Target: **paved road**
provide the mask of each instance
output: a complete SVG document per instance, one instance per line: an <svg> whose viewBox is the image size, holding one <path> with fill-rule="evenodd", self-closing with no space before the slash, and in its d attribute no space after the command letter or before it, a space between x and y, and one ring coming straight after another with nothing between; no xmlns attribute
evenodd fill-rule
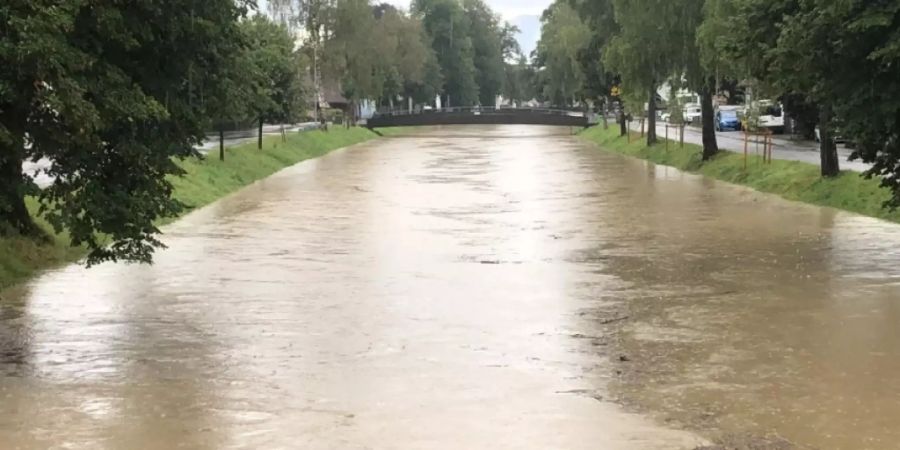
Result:
<svg viewBox="0 0 900 450"><path fill-rule="evenodd" d="M36 183L40 188L45 188L51 184L54 179L46 173L52 163L47 159L43 159L37 162L27 162L23 164L23 171L33 176ZM232 147L252 141L257 138L257 129L251 130L243 130L226 132L224 141L226 147ZM196 149L201 153L205 154L218 148L219 143L218 138L218 134L207 134L207 141ZM316 122L307 122L299 124L286 126L285 130L289 132L310 130L317 127ZM266 125L263 129L263 135L269 135L280 133L281 125Z"/></svg>
<svg viewBox="0 0 900 450"><path fill-rule="evenodd" d="M774 138L775 146L773 157L777 159L806 162L811 164L820 165L820 160L818 146L816 142L811 141L793 140L783 136ZM739 132L717 132L717 138L720 149L736 152L743 152L743 134ZM841 162L841 169L862 172L868 169L870 165L856 161L852 162L847 160L853 151L842 145L838 145L838 151ZM684 138L685 142L702 145L702 134L700 129L686 126ZM659 137L664 137L666 132L665 123L661 123L656 126ZM669 129L670 139L677 140L677 133L675 129ZM640 130L640 122L632 122L632 130ZM751 145L750 151L755 153L755 147Z"/></svg>

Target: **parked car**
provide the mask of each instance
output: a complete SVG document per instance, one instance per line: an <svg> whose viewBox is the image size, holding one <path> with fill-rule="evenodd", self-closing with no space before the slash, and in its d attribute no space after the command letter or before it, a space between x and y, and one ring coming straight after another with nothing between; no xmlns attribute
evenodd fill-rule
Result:
<svg viewBox="0 0 900 450"><path fill-rule="evenodd" d="M742 127L740 119L736 111L732 110L721 110L716 112L715 121L715 127L716 131L740 131Z"/></svg>
<svg viewBox="0 0 900 450"><path fill-rule="evenodd" d="M771 130L773 133L778 134L783 133L785 125L783 110L781 104L768 100L761 100L757 102L757 106L759 109L759 127Z"/></svg>
<svg viewBox="0 0 900 450"><path fill-rule="evenodd" d="M683 116L686 123L692 123L696 120L698 122L702 115L702 110L699 104L687 104L684 108L684 112Z"/></svg>
<svg viewBox="0 0 900 450"><path fill-rule="evenodd" d="M853 148L854 144L843 136L839 128L832 129L833 136L835 143L840 144L845 144L845 146L849 148ZM815 129L815 140L817 143L821 141L820 132L820 128L817 126Z"/></svg>

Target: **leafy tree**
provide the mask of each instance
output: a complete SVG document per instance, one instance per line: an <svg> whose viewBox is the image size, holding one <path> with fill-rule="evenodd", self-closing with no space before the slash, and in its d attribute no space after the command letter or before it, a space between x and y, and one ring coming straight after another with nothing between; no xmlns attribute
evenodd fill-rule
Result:
<svg viewBox="0 0 900 450"><path fill-rule="evenodd" d="M657 141L655 119L657 88L663 80L677 72L682 62L679 57L683 54L685 42L682 35L684 24L681 20L682 10L681 2L662 2L655 0L613 0L615 20L619 28L607 46L604 61L607 65L622 77L624 90L629 98L646 98L648 117L647 144L651 145Z"/></svg>
<svg viewBox="0 0 900 450"><path fill-rule="evenodd" d="M541 74L544 86L544 95L554 103L560 105L574 104L578 97L582 93L586 80L585 74L583 73L579 57L588 46L591 39L591 31L567 2L557 1L542 14L542 33L536 48L543 66Z"/></svg>
<svg viewBox="0 0 900 450"><path fill-rule="evenodd" d="M352 123L355 119L352 114L360 100L380 98L382 93L383 78L375 76L378 65L378 54L376 44L372 37L375 32L375 21L372 8L367 0L343 0L338 2L334 14L333 32L325 44L326 51L329 55L329 72L339 79L344 96L348 99Z"/></svg>
<svg viewBox="0 0 900 450"><path fill-rule="evenodd" d="M412 9L415 16L421 18L425 29L431 40L431 44L438 61L444 83L442 91L446 96L445 106L472 106L479 100L479 87L476 80L476 69L474 60L475 52L470 34L471 32L469 20L458 0L413 0Z"/></svg>
<svg viewBox="0 0 900 450"><path fill-rule="evenodd" d="M700 97L702 137L702 160L708 161L719 152L716 136L713 98L717 89L716 69L721 62L715 52L701 50L700 46L708 43L717 37L702 34L706 14L704 8L706 0L672 0L679 13L676 24L669 24L667 40L676 44L672 49L675 54L675 69L673 75L673 82L678 81L683 77L691 90L698 93ZM714 33L713 27L710 26L706 33Z"/></svg>
<svg viewBox="0 0 900 450"><path fill-rule="evenodd" d="M90 250L88 264L106 260L151 261L153 249L161 247L155 220L176 215L184 207L171 197L172 187L167 177L182 173L174 160L195 155L194 147L202 141L211 103L205 100L208 85L239 44L237 21L246 11L247 2L230 0L139 2L32 0L7 0L0 4L0 125L0 231L39 235L24 205L24 195L33 193L39 196L43 214L58 231L67 230L74 245L86 245ZM23 160L51 159L53 184L38 194L31 179L21 171Z"/></svg>
<svg viewBox="0 0 900 450"><path fill-rule="evenodd" d="M402 94L408 97L412 97L417 86L425 84L429 75L429 65L437 64L433 52L428 43L420 19L406 16L391 5L380 5L375 8L376 25L374 39L376 43L378 57L376 73L383 80L382 95L393 107L393 99Z"/></svg>
<svg viewBox="0 0 900 450"><path fill-rule="evenodd" d="M603 57L610 40L618 31L618 25L615 21L612 0L568 0L569 4L577 11L579 15L591 30L591 39L588 45L579 52L578 59L585 80L580 96L593 102L596 109L602 113L604 127L608 126L606 119L606 113L610 105L610 96L617 77L603 64Z"/></svg>
<svg viewBox="0 0 900 450"><path fill-rule="evenodd" d="M241 23L241 30L248 46L244 54L239 56L244 64L240 70L245 70L250 83L248 100L255 119L259 125L258 148L262 149L262 129L264 122L275 123L287 123L296 121L302 113L305 93L302 78L303 68L300 63L300 55L294 51L294 40L288 29L284 26L273 22L264 16L258 15Z"/></svg>
<svg viewBox="0 0 900 450"><path fill-rule="evenodd" d="M829 22L826 5L806 0L710 0L716 3L709 10L711 16L707 19L723 32L710 51L719 51L723 57L734 62L731 72L747 80L755 95L764 90L785 100L791 112L806 122L817 122L824 138L820 144L822 176L836 176L839 172L839 161L831 133L836 97L832 93L829 80L835 61L842 59L833 43L835 35L830 27L843 27L838 22ZM811 116L816 119L803 119Z"/></svg>
<svg viewBox="0 0 900 450"><path fill-rule="evenodd" d="M322 76L320 68L326 65L328 55L324 50L324 43L329 40L333 32L337 0L268 0L269 13L279 22L287 26L292 33L301 28L306 37L302 50L307 61L312 61L309 65L309 77L312 81L314 97L313 103L318 114L321 91L320 82Z"/></svg>
<svg viewBox="0 0 900 450"><path fill-rule="evenodd" d="M241 122L252 116L251 106L253 102L253 85L255 81L251 76L251 71L247 69L251 65L247 57L249 50L245 46L236 51L233 58L224 61L217 72L213 73L206 94L210 115L209 119L211 128L219 131L219 157L220 161L225 161L224 136L224 130L232 124ZM246 40L241 44L246 45Z"/></svg>
<svg viewBox="0 0 900 450"><path fill-rule="evenodd" d="M536 75L533 67L522 54L516 63L506 63L506 79L504 83L503 96L508 99L514 102L520 103L528 101L536 97L534 90L534 79Z"/></svg>
<svg viewBox="0 0 900 450"><path fill-rule="evenodd" d="M822 141L828 140L831 129L829 119L838 119L841 125L841 133L857 145L853 158L859 158L874 165L866 176L881 176L882 185L892 189L893 195L887 206L894 208L900 206L900 102L900 28L900 4L892 1L874 1L850 0L838 2L803 0L803 15L790 23L781 42L783 46L790 39L798 40L797 52L815 49L816 53L807 57L804 68L815 67L822 68L811 91L820 104L827 102L828 106L822 109L820 124ZM826 159L833 157L823 152L823 172ZM801 33L801 27L811 27L807 34ZM834 154L834 162L837 169L837 158ZM814 39L821 39L816 47Z"/></svg>
<svg viewBox="0 0 900 450"><path fill-rule="evenodd" d="M508 52L510 43L504 41L504 30L500 25L499 19L491 9L481 0L463 0L463 6L471 32L470 37L473 48L473 60L476 72L475 81L478 87L480 104L491 106L495 104L496 97L501 91L505 75L504 52Z"/></svg>

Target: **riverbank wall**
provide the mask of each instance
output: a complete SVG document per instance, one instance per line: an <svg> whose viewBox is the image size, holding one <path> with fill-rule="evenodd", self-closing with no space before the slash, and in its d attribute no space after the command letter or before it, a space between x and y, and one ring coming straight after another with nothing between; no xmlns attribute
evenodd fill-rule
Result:
<svg viewBox="0 0 900 450"><path fill-rule="evenodd" d="M321 156L331 151L379 137L376 133L361 127L348 128L333 127L328 131L313 131L289 133L284 141L277 135L264 137L262 150L257 149L256 141L225 149L225 161L219 161L218 147L203 158L191 158L178 163L187 173L182 177L172 177L171 181L174 187L174 197L186 205L184 214L203 206L256 181L263 179L284 168L305 160ZM48 223L36 215L38 205L36 199L28 199L28 203L35 216L36 222L47 231L49 239L45 242L23 237L0 237L0 290L25 281L42 270L77 261L87 255L84 247L71 247L67 233L55 234Z"/></svg>
<svg viewBox="0 0 900 450"><path fill-rule="evenodd" d="M702 146L686 143L681 147L677 141L670 140L667 147L665 139L661 138L658 143L650 147L646 146L646 138L633 131L629 137L619 135L619 126L611 126L607 129L597 125L580 133L581 138L596 144L603 150L618 153L710 177L718 180L749 187L759 191L778 195L786 199L839 209L881 219L900 223L900 211L890 211L882 206L890 197L890 191L880 186L879 179L867 179L857 172L843 171L835 178L823 178L817 165L800 162L774 159L766 164L751 144L747 158L741 153L722 151L710 161L701 160ZM774 152L777 159L777 146Z"/></svg>

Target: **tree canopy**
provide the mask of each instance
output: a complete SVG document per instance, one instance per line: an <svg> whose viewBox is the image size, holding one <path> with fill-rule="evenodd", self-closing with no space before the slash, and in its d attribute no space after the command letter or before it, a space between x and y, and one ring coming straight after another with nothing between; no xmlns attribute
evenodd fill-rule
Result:
<svg viewBox="0 0 900 450"><path fill-rule="evenodd" d="M0 207L3 233L38 234L23 203L25 194L38 195L44 215L56 229L68 231L74 245L88 245L91 263L107 260L149 261L154 248L161 247L155 220L177 214L183 206L172 198L168 176L181 173L174 159L196 155L194 149L204 138L204 127L210 115L205 89L216 82L215 75L240 45L238 19L246 13L246 2L222 0L121 3L115 2L8 0L0 6L0 102ZM52 185L38 193L29 174L22 173L23 160L51 159Z"/></svg>

